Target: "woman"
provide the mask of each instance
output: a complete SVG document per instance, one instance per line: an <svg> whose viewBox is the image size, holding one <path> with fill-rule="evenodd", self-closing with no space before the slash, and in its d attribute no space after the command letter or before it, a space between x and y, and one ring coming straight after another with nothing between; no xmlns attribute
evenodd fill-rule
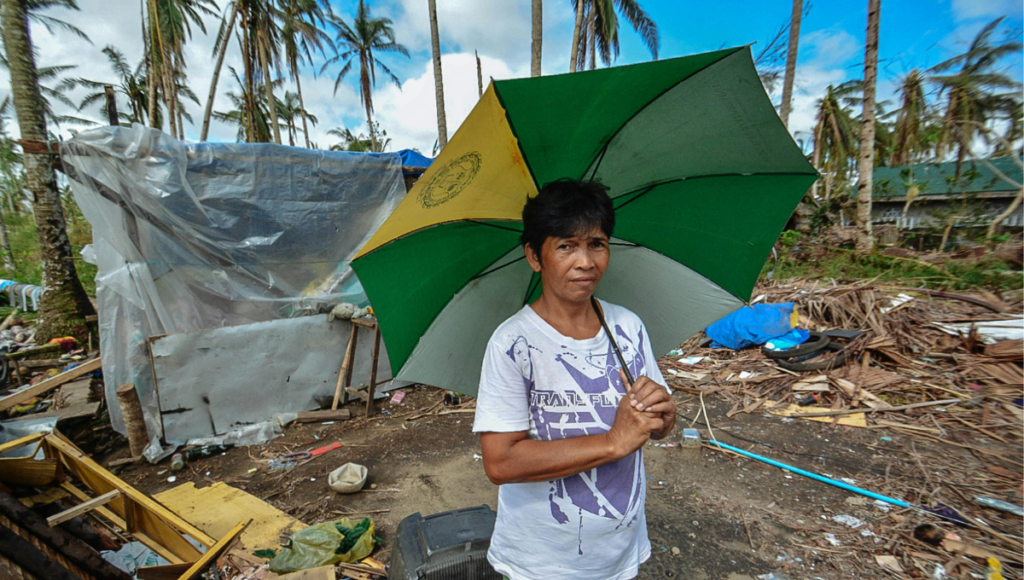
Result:
<svg viewBox="0 0 1024 580"><path fill-rule="evenodd" d="M480 432L484 466L489 479L500 486L497 520L488 558L495 569L511 580L542 580L565 579L614 580L633 578L650 553L644 508L646 486L641 448L647 440L664 438L674 426L676 408L658 368L644 324L630 310L592 298L609 262L609 244L614 228L614 208L605 188L598 183L561 180L548 184L524 206L522 243L529 265L541 275L542 296L505 321L491 336L483 363L474 430Z"/></svg>

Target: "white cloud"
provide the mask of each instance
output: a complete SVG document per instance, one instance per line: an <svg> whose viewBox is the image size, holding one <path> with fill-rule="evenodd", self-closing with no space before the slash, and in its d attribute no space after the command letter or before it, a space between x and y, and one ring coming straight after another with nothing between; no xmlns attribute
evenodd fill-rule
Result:
<svg viewBox="0 0 1024 580"><path fill-rule="evenodd" d="M432 63L427 62L418 77L410 79L403 83L401 90L390 85L374 96L376 117L392 139L393 149L416 148L429 155L437 138L437 121L434 76ZM448 136L452 137L478 100L478 89L475 58L471 53L443 54L442 63ZM502 60L481 56L485 90L491 78L497 80L529 76L529 66L511 70Z"/></svg>
<svg viewBox="0 0 1024 580"><path fill-rule="evenodd" d="M1009 15L1021 15L1021 4L1019 0L952 0L952 12L955 19L961 21L982 18L992 19L1000 16Z"/></svg>
<svg viewBox="0 0 1024 580"><path fill-rule="evenodd" d="M863 52L863 46L855 37L845 30L835 28L814 31L802 36L799 47L801 52L805 52L809 55L808 62L820 64L839 64L844 63Z"/></svg>

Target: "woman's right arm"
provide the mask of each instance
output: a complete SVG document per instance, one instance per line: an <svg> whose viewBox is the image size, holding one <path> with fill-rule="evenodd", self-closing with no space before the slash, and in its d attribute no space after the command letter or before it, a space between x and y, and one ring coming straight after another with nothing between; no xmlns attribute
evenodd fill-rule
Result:
<svg viewBox="0 0 1024 580"><path fill-rule="evenodd" d="M663 427L662 418L637 411L631 406L629 397L623 397L619 403L612 428L606 433L550 441L528 440L526 431L514 432L481 432L481 443L484 467L488 477L495 484L550 480L570 476L620 459L639 449L650 437L652 432L659 432Z"/></svg>

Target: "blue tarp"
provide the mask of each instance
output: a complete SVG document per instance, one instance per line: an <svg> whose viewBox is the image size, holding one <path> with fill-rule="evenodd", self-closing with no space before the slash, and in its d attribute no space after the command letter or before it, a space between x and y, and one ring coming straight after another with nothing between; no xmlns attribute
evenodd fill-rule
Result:
<svg viewBox="0 0 1024 580"><path fill-rule="evenodd" d="M778 304L758 304L751 307L745 307L738 310L707 327L706 334L712 340L711 347L716 348L727 348L738 350L755 345L760 345L774 338L787 334L793 328L792 319L794 303L780 303Z"/></svg>
<svg viewBox="0 0 1024 580"><path fill-rule="evenodd" d="M402 160L403 167L427 168L432 163L433 159L426 157L418 152L410 149L405 149L398 152Z"/></svg>

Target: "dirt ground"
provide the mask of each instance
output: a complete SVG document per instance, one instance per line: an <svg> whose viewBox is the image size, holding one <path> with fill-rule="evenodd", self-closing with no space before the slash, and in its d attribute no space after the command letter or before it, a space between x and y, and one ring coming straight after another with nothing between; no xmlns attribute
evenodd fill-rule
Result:
<svg viewBox="0 0 1024 580"><path fill-rule="evenodd" d="M673 439L649 443L645 449L648 483L647 513L653 556L640 570L640 578L747 579L773 572L775 578L892 578L893 574L882 569L870 556L877 543L877 553L886 554L881 530L906 518L923 518L909 511L877 506L848 492L762 463L706 447L699 450L680 449L677 437L701 409L698 398L677 391L681 417ZM294 425L264 447L234 448L224 454L191 463L169 484L168 463L124 467L119 476L151 495L192 480L199 488L219 481L235 485L310 524L351 514L373 517L385 545L374 556L387 563L398 521L415 512L426 514L483 504L496 508L497 488L486 478L479 455L479 438L471 432L473 413L461 413L407 420L414 411L431 406L442 395L435 388L411 388L402 406L380 403L383 413L370 420L358 419L330 424ZM870 486L868 480L886 477L927 480L907 454L950 453L948 447L877 429L864 429L758 414L740 414L728 419L726 402L706 399L707 412L719 440L804 469ZM257 460L262 449L279 453L318 447L336 440L346 446L289 470L275 471ZM329 471L350 460L368 467L370 475L365 492L352 495L337 495L326 485ZM869 523L854 530L830 519L838 515L850 515ZM352 411L360 415L362 410L353 404ZM964 452L964 461L974 461Z"/></svg>

